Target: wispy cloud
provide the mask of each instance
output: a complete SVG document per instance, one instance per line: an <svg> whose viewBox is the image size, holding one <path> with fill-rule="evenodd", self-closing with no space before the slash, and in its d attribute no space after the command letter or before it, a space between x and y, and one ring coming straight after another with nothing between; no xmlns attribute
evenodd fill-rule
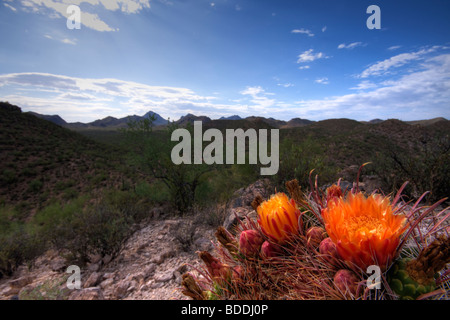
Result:
<svg viewBox="0 0 450 320"><path fill-rule="evenodd" d="M321 84L329 84L329 79L326 77L321 77L323 78L319 78L315 80L316 83Z"/></svg>
<svg viewBox="0 0 450 320"><path fill-rule="evenodd" d="M419 51L412 52L399 54L385 60L377 62L364 70L359 76L361 78L366 78L370 76L377 76L387 74L391 69L400 67L410 62L419 60L423 59L426 54L433 52L442 47L439 46L432 46L434 47L419 50Z"/></svg>
<svg viewBox="0 0 450 320"><path fill-rule="evenodd" d="M354 87L349 88L352 90L360 90L358 91L364 90L376 88L377 86L376 84L368 80L365 80L361 82Z"/></svg>
<svg viewBox="0 0 450 320"><path fill-rule="evenodd" d="M75 38L70 39L68 38L57 38L54 36L48 35L50 34L45 34L44 37L51 40L55 40L65 44L76 45L77 43L77 39Z"/></svg>
<svg viewBox="0 0 450 320"><path fill-rule="evenodd" d="M321 59L328 58L324 53L320 52L314 53L314 50L312 49L308 49L310 50L305 51L298 56L298 58L297 63L301 63L312 62L318 59Z"/></svg>
<svg viewBox="0 0 450 320"><path fill-rule="evenodd" d="M145 84L115 79L89 79L42 73L14 73L12 74L0 75L0 87L2 91L8 87L9 94L2 94L3 99L16 103L26 108L36 108L43 113L48 114L59 108L60 115L71 121L78 121L82 118L93 120L110 115L119 116L124 116L132 114L143 114L150 109L165 116L184 115L186 110L205 110L224 107L219 104L215 105L211 102L217 98L210 96L201 96L189 89L176 87L150 86ZM104 113L113 111L113 114ZM92 110L98 110L97 114Z"/></svg>
<svg viewBox="0 0 450 320"><path fill-rule="evenodd" d="M15 12L17 11L17 9L9 4L7 3L3 3L5 7L9 8L10 9Z"/></svg>
<svg viewBox="0 0 450 320"><path fill-rule="evenodd" d="M266 96L272 96L275 94L267 92L261 87L259 86L255 86L253 87L248 87L244 90L240 92L241 94L245 96L247 95L251 97L250 101L253 105L252 104L252 109L261 111L267 108L269 108L275 105L276 101L275 99L271 99Z"/></svg>
<svg viewBox="0 0 450 320"><path fill-rule="evenodd" d="M327 30L327 26L325 26L320 30L323 32L325 32Z"/></svg>
<svg viewBox="0 0 450 320"><path fill-rule="evenodd" d="M277 86L280 86L285 88L294 87L295 85L291 83L277 83Z"/></svg>
<svg viewBox="0 0 450 320"><path fill-rule="evenodd" d="M386 50L388 50L393 51L401 48L403 46L399 45L395 45L390 47Z"/></svg>
<svg viewBox="0 0 450 320"><path fill-rule="evenodd" d="M310 37L314 37L314 35L311 31L307 29L302 28L300 29L295 29L291 31L291 33L300 34L305 34L309 36Z"/></svg>
<svg viewBox="0 0 450 320"><path fill-rule="evenodd" d="M337 48L340 49L353 49L360 46L364 46L367 45L361 42L352 42L354 43L344 44L345 43L339 44Z"/></svg>
<svg viewBox="0 0 450 320"><path fill-rule="evenodd" d="M67 9L69 5L76 5L80 6L84 4L88 4L91 6L84 6L82 7L96 10L102 9L110 11L120 11L126 14L136 14L146 8L150 8L150 4L149 0L76 0L72 1L62 0L19 0L23 11L34 13L46 14L53 18L68 18L71 14L67 13ZM83 26L98 31L104 32L117 31L117 29L110 26L96 13L80 10L80 21Z"/></svg>

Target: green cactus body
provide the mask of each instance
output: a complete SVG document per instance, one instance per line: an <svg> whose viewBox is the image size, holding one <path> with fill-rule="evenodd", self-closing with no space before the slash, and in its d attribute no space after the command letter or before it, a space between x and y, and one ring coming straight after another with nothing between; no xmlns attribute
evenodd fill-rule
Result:
<svg viewBox="0 0 450 320"><path fill-rule="evenodd" d="M424 285L417 282L413 279L411 277L407 271L407 263L412 259L408 258L404 258L397 261L391 268L388 272L387 277L388 282L391 288L401 299L406 300L413 300L417 299L421 295L432 291L436 288L436 284L433 280L431 283Z"/></svg>

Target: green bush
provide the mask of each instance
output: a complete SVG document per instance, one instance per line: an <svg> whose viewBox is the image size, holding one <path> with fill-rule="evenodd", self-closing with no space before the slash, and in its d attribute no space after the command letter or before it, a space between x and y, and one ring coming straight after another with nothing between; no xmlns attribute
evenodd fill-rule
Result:
<svg viewBox="0 0 450 320"><path fill-rule="evenodd" d="M23 263L30 263L38 256L44 252L45 246L45 240L42 239L34 226L30 224L26 224L14 221L16 214L13 209L4 207L0 209L0 278L4 275L9 276L15 271L17 267Z"/></svg>
<svg viewBox="0 0 450 320"><path fill-rule="evenodd" d="M38 192L42 189L43 185L43 182L41 180L37 179L35 179L30 182L28 186L28 191L33 193L37 193Z"/></svg>
<svg viewBox="0 0 450 320"><path fill-rule="evenodd" d="M0 182L3 184L8 185L13 183L17 181L17 177L16 172L12 169L4 169L2 173L2 174Z"/></svg>
<svg viewBox="0 0 450 320"><path fill-rule="evenodd" d="M288 138L283 140L280 144L280 167L277 175L271 176L277 186L284 188L285 183L290 180L295 179L299 181L301 187L305 189L309 189L309 177L310 173L314 168L314 175L319 174L322 184L332 182L336 179L337 168L328 160L327 153L318 140L308 137L301 142L295 142Z"/></svg>
<svg viewBox="0 0 450 320"><path fill-rule="evenodd" d="M125 212L107 203L101 203L92 208L77 212L69 219L58 225L55 229L54 235L58 237L57 241L58 247L68 253L64 256L71 262L83 265L88 262L93 255L99 254L103 256L109 255L114 258L120 251L125 241L132 234L132 228L133 218L125 214Z"/></svg>
<svg viewBox="0 0 450 320"><path fill-rule="evenodd" d="M133 225L147 216L148 208L147 203L132 191L125 191L109 190L98 196L99 200L95 204L91 203L87 197L79 197L63 205L59 203L53 203L42 210L34 217L33 222L39 228L41 237L46 240L56 248L61 250L68 261L83 265L89 261L93 255L99 254L103 256L108 255L115 257L120 251L124 243L134 230Z"/></svg>

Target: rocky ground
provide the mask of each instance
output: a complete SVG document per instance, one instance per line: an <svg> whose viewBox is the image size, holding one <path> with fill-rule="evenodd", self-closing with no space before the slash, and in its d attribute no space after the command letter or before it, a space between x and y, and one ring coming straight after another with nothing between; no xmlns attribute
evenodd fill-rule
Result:
<svg viewBox="0 0 450 320"><path fill-rule="evenodd" d="M58 252L51 250L36 260L32 267L22 266L11 277L0 279L0 299L109 299L113 300L122 299L147 300L190 299L181 293L181 275L203 265L198 256L197 251L214 250L214 236L217 226L212 223L209 212L183 217L176 217L162 213L160 217L151 219L142 223L130 239L126 242L122 251L116 258L104 257L94 257L91 263L81 269L81 286L79 290L67 288L67 278L72 275L66 272L68 265ZM227 228L231 228L238 217L254 214L251 203L257 194L267 197L270 191L267 180L261 180L245 188L237 190L232 200L226 205L215 209L215 220L219 219Z"/></svg>
<svg viewBox="0 0 450 320"><path fill-rule="evenodd" d="M191 266L200 266L200 261L195 251L200 250L211 250L215 230L209 225L199 225L193 228L193 236L188 249L183 251L183 245L177 237L179 231L185 224L189 225L193 223L193 217L183 217L183 218L161 219L149 221L129 239L120 255L110 262L108 257L94 259L92 263L81 269L81 290L68 290L66 282L68 277L72 274L66 274L67 264L63 258L55 251L49 251L37 260L31 269L23 266L10 278L2 279L0 283L0 298L5 299L134 299L160 300L175 299L186 299L180 291L181 275Z"/></svg>

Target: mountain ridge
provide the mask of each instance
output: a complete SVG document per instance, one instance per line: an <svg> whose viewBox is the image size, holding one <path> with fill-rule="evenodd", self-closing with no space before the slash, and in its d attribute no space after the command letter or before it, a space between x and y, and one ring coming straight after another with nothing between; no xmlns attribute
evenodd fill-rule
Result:
<svg viewBox="0 0 450 320"><path fill-rule="evenodd" d="M129 121L138 121L149 117L153 114L156 118L153 124L156 126L164 126L169 124L169 120L165 119L157 113L149 111L142 116L136 115L131 115L120 118L116 118L112 116L108 116L102 119L98 119L88 123L78 122L66 122L63 118L58 115L46 115L31 111L26 112L37 117L54 123L60 126L75 130L80 129L113 129L126 128ZM201 121L204 123L228 120L233 121L263 122L274 128L282 129L307 126L319 122L331 120L340 120L338 119L326 119L319 121L299 118L297 117L287 121L276 119L272 117L268 118L257 116L251 116L243 118L238 115L234 115L227 117L223 116L217 119L212 119L208 116L200 115L200 116L189 113L172 122L184 128L188 123L193 124L194 121ZM409 125L425 126L432 125L442 121L450 121L443 117L434 117L436 118L410 121L400 121ZM380 123L393 119L381 119L377 118L369 121L361 121L353 120L361 123L371 125Z"/></svg>

